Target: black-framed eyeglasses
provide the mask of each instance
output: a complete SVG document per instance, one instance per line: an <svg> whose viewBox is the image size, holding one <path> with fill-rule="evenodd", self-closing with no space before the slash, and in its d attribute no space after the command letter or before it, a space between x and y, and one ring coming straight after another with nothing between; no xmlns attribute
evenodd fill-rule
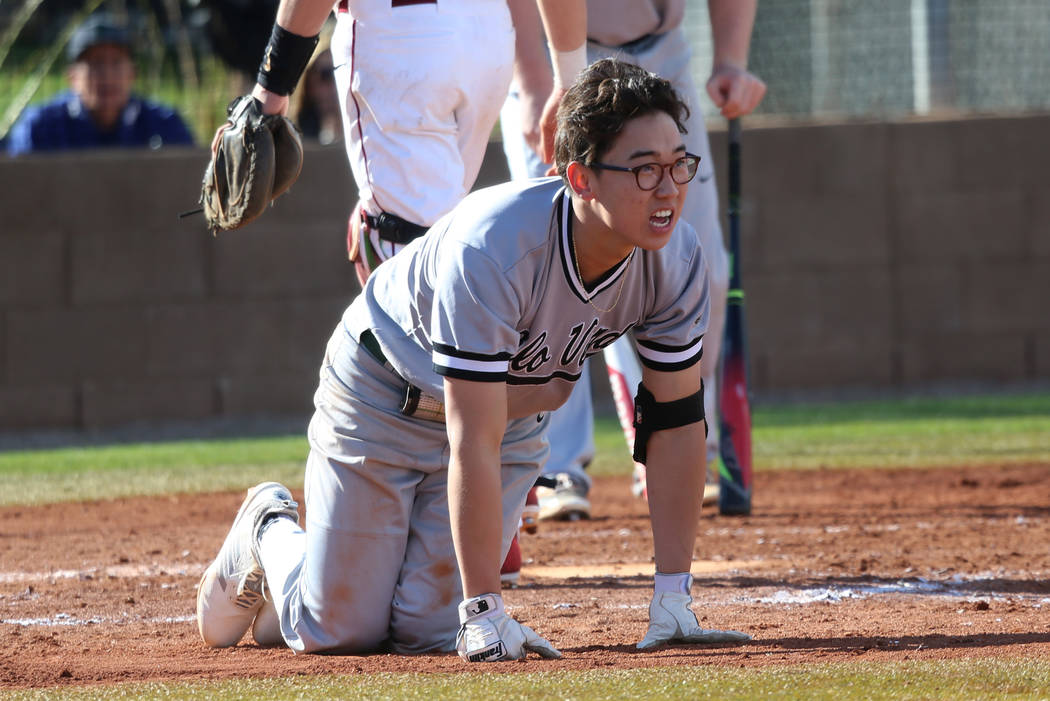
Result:
<svg viewBox="0 0 1050 701"><path fill-rule="evenodd" d="M677 184L685 184L692 180L697 173L700 157L693 154L688 153L669 164L662 164L654 162L631 167L616 166L602 163L592 163L588 167L606 170L633 173L639 188L644 191L650 191L656 189L663 180L665 170L669 170L672 180Z"/></svg>

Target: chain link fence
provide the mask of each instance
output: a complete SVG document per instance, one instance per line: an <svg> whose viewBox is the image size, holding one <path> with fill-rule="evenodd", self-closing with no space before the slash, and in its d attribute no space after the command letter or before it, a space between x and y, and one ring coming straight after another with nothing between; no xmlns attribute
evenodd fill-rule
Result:
<svg viewBox="0 0 1050 701"><path fill-rule="evenodd" d="M1050 2L1046 0L769 0L760 0L753 35L749 67L768 84L768 93L757 114L804 119L891 119L915 115L1002 114L1050 110ZM687 0L687 31L694 48L693 68L698 84L703 86L710 71L712 50L706 0ZM714 114L713 105L705 105L705 114Z"/></svg>
<svg viewBox="0 0 1050 701"><path fill-rule="evenodd" d="M752 42L750 68L770 86L757 114L799 120L856 119L892 119L915 115L1006 114L1050 110L1050 0L760 0ZM0 138L27 103L42 101L65 87L62 47L78 17L100 5L138 18L140 44L138 92L177 105L203 143L222 119L225 102L244 90L246 75L218 58L205 36L217 20L208 16L208 1L193 0L0 0ZM711 71L712 47L706 0L687 0L686 33L693 47L693 72L701 87ZM260 11L272 17L272 3L259 1ZM701 109L710 117L716 112L707 99Z"/></svg>

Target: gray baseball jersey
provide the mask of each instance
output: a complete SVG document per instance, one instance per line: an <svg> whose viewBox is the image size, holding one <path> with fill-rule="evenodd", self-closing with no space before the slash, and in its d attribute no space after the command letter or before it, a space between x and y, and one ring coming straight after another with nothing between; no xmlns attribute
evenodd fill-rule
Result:
<svg viewBox="0 0 1050 701"><path fill-rule="evenodd" d="M509 421L501 446L502 548L507 553L527 494L547 458L548 411L560 405L581 373L582 361L630 330L636 336L644 364L663 371L685 368L699 361L708 308L705 264L694 231L682 223L661 251L635 251L589 289L581 281L574 262L571 203L558 178L501 185L473 193L423 236L377 269L343 317L327 346L308 434L310 445L305 481L306 529L284 541L262 538L261 556L285 641L295 651L327 650L368 651L387 641L395 652L410 653L453 649L458 622L456 607L462 598L447 501L448 440L444 424L399 413L406 381L441 397L444 376L508 383ZM369 329L387 358L384 365L358 342Z"/></svg>
<svg viewBox="0 0 1050 701"><path fill-rule="evenodd" d="M703 370L705 411L709 424L717 426L718 404L717 369L723 334L728 283L728 259L718 215L718 203L712 156L699 93L690 70L691 49L681 28L685 7L684 0L588 0L588 63L610 57L632 62L670 81L690 108L684 139L688 152L701 156L700 171L691 184L681 217L697 231L708 267L710 310L704 341L708 351ZM544 473L568 472L580 483L590 483L583 466L594 457L593 432L580 429L592 421L590 395L581 384L565 406L553 417L550 435L552 455ZM633 411L633 392L641 373L632 346L625 340L606 349L604 359L629 447L633 442L633 428L629 427ZM520 105L517 90L512 90L501 113L501 128L508 165L514 180L544 174L549 168L525 142L520 122ZM711 430L706 441L709 468L718 464L720 431Z"/></svg>
<svg viewBox="0 0 1050 701"><path fill-rule="evenodd" d="M397 373L425 391L441 396L443 376L482 381L505 381L508 385L508 416L513 419L560 407L582 372L583 361L630 331L637 340L641 361L651 369L669 371L685 368L700 360L708 313L706 266L694 231L681 220L667 245L655 252L636 249L589 289L579 277L573 248L571 202L558 177L505 184L473 193L422 237L376 271L343 319L352 335L370 327Z"/></svg>

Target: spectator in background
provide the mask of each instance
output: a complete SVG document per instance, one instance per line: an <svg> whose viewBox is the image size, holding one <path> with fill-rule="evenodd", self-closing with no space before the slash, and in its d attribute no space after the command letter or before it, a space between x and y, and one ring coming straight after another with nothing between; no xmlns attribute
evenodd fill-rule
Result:
<svg viewBox="0 0 1050 701"><path fill-rule="evenodd" d="M338 143L342 140L343 124L334 75L334 64L330 46L332 30L331 24L326 24L315 50L296 89L289 98L288 117L297 125L305 139L316 141L323 145Z"/></svg>
<svg viewBox="0 0 1050 701"><path fill-rule="evenodd" d="M49 102L27 108L12 128L7 139L7 151L9 155L62 150L114 147L147 147L152 149L173 145L193 145L193 137L183 120L172 108L153 103L131 94L136 75L130 32L106 15L97 15L90 18L74 32L66 48L69 65L65 74L71 91L62 93Z"/></svg>

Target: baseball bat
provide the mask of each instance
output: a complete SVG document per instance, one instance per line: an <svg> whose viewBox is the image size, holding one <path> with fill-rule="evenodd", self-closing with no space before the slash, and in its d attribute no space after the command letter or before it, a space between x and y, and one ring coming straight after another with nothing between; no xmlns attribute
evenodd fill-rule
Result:
<svg viewBox="0 0 1050 701"><path fill-rule="evenodd" d="M720 425L719 512L724 515L748 515L751 511L752 481L751 420L748 391L748 358L744 296L740 272L741 256L740 252L741 130L739 119L730 119L728 133L728 200L727 219L729 227L729 280L725 326L722 351L719 406L720 410Z"/></svg>

